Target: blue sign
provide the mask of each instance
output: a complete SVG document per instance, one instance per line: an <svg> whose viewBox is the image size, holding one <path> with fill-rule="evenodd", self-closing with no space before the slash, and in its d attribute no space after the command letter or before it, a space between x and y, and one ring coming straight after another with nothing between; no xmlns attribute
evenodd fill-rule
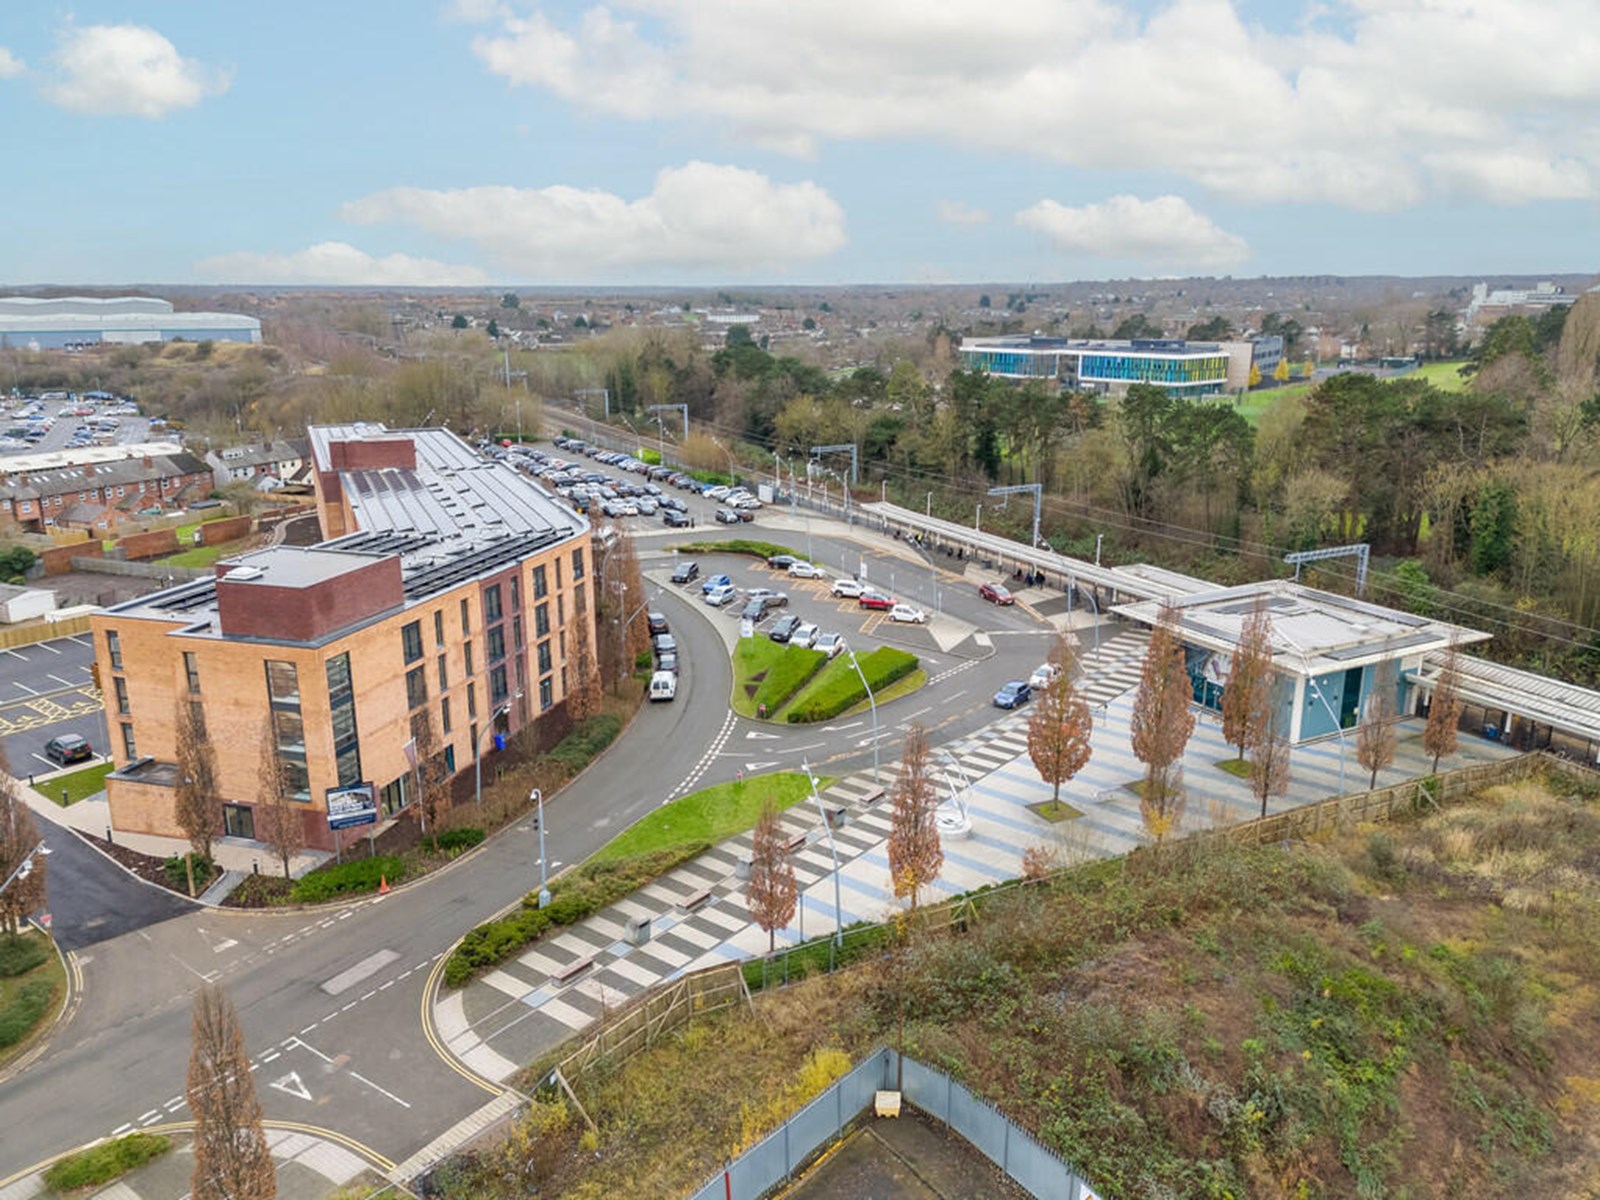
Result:
<svg viewBox="0 0 1600 1200"><path fill-rule="evenodd" d="M371 783L361 783L327 791L328 824L331 830L335 830L375 824L378 818L378 810L375 788Z"/></svg>
<svg viewBox="0 0 1600 1200"><path fill-rule="evenodd" d="M507 743L507 738L505 734L501 733L496 733L494 737L494 747L496 751L503 751Z"/></svg>

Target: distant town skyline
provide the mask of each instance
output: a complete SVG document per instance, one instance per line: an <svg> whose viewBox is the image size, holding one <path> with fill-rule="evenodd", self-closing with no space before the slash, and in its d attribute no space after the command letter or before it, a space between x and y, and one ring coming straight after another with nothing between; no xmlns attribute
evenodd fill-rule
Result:
<svg viewBox="0 0 1600 1200"><path fill-rule="evenodd" d="M134 7L80 0L69 9L25 5L0 24L0 102L15 140L0 283L582 287L1056 281L1199 275L1444 275L1531 280L1594 270L1600 260L1600 49L1588 0L1305 0L1016 0L1014 4L737 0L535 3L522 0L354 0L330 6L290 0L259 10L152 0Z"/></svg>

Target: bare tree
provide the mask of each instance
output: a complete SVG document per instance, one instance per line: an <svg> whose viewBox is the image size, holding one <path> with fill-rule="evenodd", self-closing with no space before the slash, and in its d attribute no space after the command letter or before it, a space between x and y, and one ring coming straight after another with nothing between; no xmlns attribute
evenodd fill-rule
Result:
<svg viewBox="0 0 1600 1200"><path fill-rule="evenodd" d="M769 955L775 948L775 933L778 928L786 928L795 915L798 895L797 882L784 839L777 809L770 796L764 802L754 834L750 877L746 889L747 905L757 924L769 934Z"/></svg>
<svg viewBox="0 0 1600 1200"><path fill-rule="evenodd" d="M215 751L207 735L200 703L181 696L176 703L175 728L175 754L177 779L174 788L176 821L189 840L192 851L188 860L190 894L194 895L193 861L195 857L209 860L213 843L222 823L222 799L218 787Z"/></svg>
<svg viewBox="0 0 1600 1200"><path fill-rule="evenodd" d="M614 529L615 535L602 561L596 582L596 620L602 635L601 673L604 681L617 689L632 670L635 657L649 649L649 632L642 611L645 601L645 592L631 536L626 530Z"/></svg>
<svg viewBox="0 0 1600 1200"><path fill-rule="evenodd" d="M234 1007L225 992L215 985L205 984L194 994L191 1051L186 1083L186 1099L195 1123L191 1188L192 1200L272 1200L276 1195L275 1173L262 1125L262 1111L255 1093L249 1058Z"/></svg>
<svg viewBox="0 0 1600 1200"><path fill-rule="evenodd" d="M567 710L574 723L580 724L599 713L601 700L601 684L590 631L591 621L588 611L577 613L576 623L573 681L566 698Z"/></svg>
<svg viewBox="0 0 1600 1200"><path fill-rule="evenodd" d="M1271 623L1264 600L1258 599L1242 628L1240 638L1233 654L1222 698L1221 711L1225 739L1238 748L1240 762L1262 727L1258 721L1266 709L1262 700L1262 693L1271 694L1273 681L1272 664Z"/></svg>
<svg viewBox="0 0 1600 1200"><path fill-rule="evenodd" d="M1281 727L1282 721L1277 708L1263 704L1257 720L1253 720L1254 730L1252 737L1250 765L1250 784L1252 792L1260 802L1262 818L1266 817L1270 798L1287 793L1290 781L1290 742Z"/></svg>
<svg viewBox="0 0 1600 1200"><path fill-rule="evenodd" d="M625 673L631 671L634 658L650 649L650 635L643 611L646 601L646 593L631 531L623 528L611 553L616 556L609 579L620 582L622 607L620 619L627 623L624 629L626 657Z"/></svg>
<svg viewBox="0 0 1600 1200"><path fill-rule="evenodd" d="M0 895L0 932L15 937L20 931L22 921L30 914L44 907L46 900L46 860L40 855L29 856L40 841L33 815L0 758L0 883L10 878L11 882Z"/></svg>
<svg viewBox="0 0 1600 1200"><path fill-rule="evenodd" d="M254 815L257 835L270 847L282 864L284 878L290 878L290 860L302 845L302 825L299 811L288 795L288 777L278 750L271 712L264 719L259 751L259 781Z"/></svg>
<svg viewBox="0 0 1600 1200"><path fill-rule="evenodd" d="M1059 801L1061 785L1071 779L1088 763L1091 753L1092 716L1087 701L1077 693L1075 674L1076 666L1070 642L1063 635L1051 649L1049 661L1057 670L1056 675L1044 689L1029 721L1028 744L1030 758L1044 781L1053 783L1053 800Z"/></svg>
<svg viewBox="0 0 1600 1200"><path fill-rule="evenodd" d="M1356 731L1356 756L1361 765L1370 771L1369 790L1375 788L1379 771L1391 765L1395 758L1397 738L1396 723L1396 701L1397 671L1393 660L1379 664L1371 691L1366 700L1362 719Z"/></svg>
<svg viewBox="0 0 1600 1200"><path fill-rule="evenodd" d="M1437 774L1440 757L1456 752L1458 741L1457 734L1462 705L1459 690L1459 646L1453 639L1447 650L1444 661L1434 682L1428 715L1422 736L1423 750L1433 756L1433 772Z"/></svg>
<svg viewBox="0 0 1600 1200"><path fill-rule="evenodd" d="M917 906L921 890L937 877L943 865L943 854L935 819L937 794L930 768L927 730L919 723L913 722L907 729L904 740L900 773L892 789L892 809L888 851L891 880L896 897L910 896L913 912Z"/></svg>
<svg viewBox="0 0 1600 1200"><path fill-rule="evenodd" d="M417 807L426 833L431 837L434 850L438 848L438 823L449 803L448 774L440 753L430 711L424 708L412 717L412 727L417 763L416 773L419 787Z"/></svg>
<svg viewBox="0 0 1600 1200"><path fill-rule="evenodd" d="M1176 826L1182 814L1185 798L1180 759L1196 723L1191 708L1192 690L1184 659L1184 650L1176 635L1177 613L1172 604L1162 605L1145 657L1131 717L1131 740L1134 753L1148 768L1141 793L1141 814L1147 829L1159 844Z"/></svg>

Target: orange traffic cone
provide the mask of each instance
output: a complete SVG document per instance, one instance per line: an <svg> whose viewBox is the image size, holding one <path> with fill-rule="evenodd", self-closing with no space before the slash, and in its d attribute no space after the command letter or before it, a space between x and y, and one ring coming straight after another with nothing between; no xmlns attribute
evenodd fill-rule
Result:
<svg viewBox="0 0 1600 1200"><path fill-rule="evenodd" d="M386 881L386 875L380 874L380 886L378 890L380 894L387 894L390 890L389 886Z"/></svg>

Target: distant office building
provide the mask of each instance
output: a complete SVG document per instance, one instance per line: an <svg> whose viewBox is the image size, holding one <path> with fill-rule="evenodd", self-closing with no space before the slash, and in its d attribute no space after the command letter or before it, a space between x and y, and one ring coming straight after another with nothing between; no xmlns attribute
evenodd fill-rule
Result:
<svg viewBox="0 0 1600 1200"><path fill-rule="evenodd" d="M83 349L103 344L133 344L176 340L259 343L262 337L259 319L232 313L177 312L169 301L153 297L92 298L88 297L43 298L12 296L0 298L0 347L33 350Z"/></svg>
<svg viewBox="0 0 1600 1200"><path fill-rule="evenodd" d="M1054 381L1065 390L1122 394L1134 383L1152 384L1179 396L1194 397L1221 394L1230 390L1230 373L1236 374L1235 360L1243 361L1243 374L1248 377L1250 343L1193 343L1179 339L1086 340L1022 335L965 338L960 348L963 368L1009 379Z"/></svg>
<svg viewBox="0 0 1600 1200"><path fill-rule="evenodd" d="M1497 288L1492 290L1485 281L1474 285L1466 314L1467 323L1490 322L1502 316L1519 312L1533 314L1574 303L1578 297L1549 281L1539 281L1532 289Z"/></svg>

